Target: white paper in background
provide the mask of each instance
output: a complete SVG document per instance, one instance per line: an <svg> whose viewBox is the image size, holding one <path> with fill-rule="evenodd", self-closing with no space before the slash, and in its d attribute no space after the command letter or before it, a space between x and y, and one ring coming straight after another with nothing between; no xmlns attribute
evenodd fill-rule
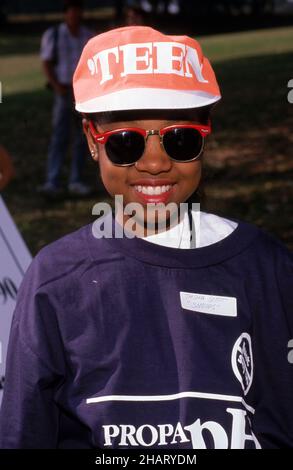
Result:
<svg viewBox="0 0 293 470"><path fill-rule="evenodd" d="M0 404L1 404L3 388L7 348L12 317L16 301L16 294L23 278L25 272L31 261L31 256L1 196L0 197Z"/></svg>

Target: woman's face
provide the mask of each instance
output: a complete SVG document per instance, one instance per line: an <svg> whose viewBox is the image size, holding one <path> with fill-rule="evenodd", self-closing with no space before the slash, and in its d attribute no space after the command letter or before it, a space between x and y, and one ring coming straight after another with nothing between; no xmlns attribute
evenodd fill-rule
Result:
<svg viewBox="0 0 293 470"><path fill-rule="evenodd" d="M152 211L147 209L159 203L166 205L173 202L177 206L188 199L198 187L201 176L201 161L197 160L186 163L181 163L171 160L160 143L159 135L150 135L147 140L144 154L134 165L123 167L116 166L108 159L104 145L98 144L93 139L86 120L84 122L84 127L90 149L94 159L99 163L101 178L106 189L111 196L119 195L123 197L123 207L130 203L139 203L143 209L143 223L154 223L154 216ZM196 124L196 121L150 119L122 121L95 125L98 133L125 127L138 127L147 130L158 130L164 127L176 124ZM167 212L156 210L156 222ZM130 217L125 215L124 222Z"/></svg>

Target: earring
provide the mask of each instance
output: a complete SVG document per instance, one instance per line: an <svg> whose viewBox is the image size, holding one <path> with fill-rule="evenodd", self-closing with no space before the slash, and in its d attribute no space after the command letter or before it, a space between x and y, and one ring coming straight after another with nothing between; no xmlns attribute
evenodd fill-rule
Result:
<svg viewBox="0 0 293 470"><path fill-rule="evenodd" d="M95 155L95 151L93 150L91 150L91 154L93 158Z"/></svg>

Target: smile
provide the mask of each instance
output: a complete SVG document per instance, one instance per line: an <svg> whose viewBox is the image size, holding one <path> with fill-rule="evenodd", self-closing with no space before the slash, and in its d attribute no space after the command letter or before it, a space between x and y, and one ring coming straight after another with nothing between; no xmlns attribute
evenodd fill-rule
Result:
<svg viewBox="0 0 293 470"><path fill-rule="evenodd" d="M167 192L171 190L172 186L173 185L154 186L147 186L137 185L136 187L135 185L135 190L141 193L148 195L159 195Z"/></svg>

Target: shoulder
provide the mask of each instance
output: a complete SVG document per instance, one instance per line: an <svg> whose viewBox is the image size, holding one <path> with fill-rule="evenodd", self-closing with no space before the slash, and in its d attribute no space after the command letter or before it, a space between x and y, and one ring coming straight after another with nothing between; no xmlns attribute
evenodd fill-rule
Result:
<svg viewBox="0 0 293 470"><path fill-rule="evenodd" d="M17 318L24 311L33 313L39 311L35 304L41 303L48 306L49 312L49 305L61 306L76 305L79 300L84 294L84 290L88 285L88 280L97 270L101 273L102 270L117 269L117 260L119 264L123 258L120 254L114 253L109 243L104 239L96 239L92 232L92 223L44 247L34 258L25 275L18 293L17 306ZM59 307L55 307L57 312Z"/></svg>
<svg viewBox="0 0 293 470"><path fill-rule="evenodd" d="M59 23L50 27L43 33L42 38L42 42L45 41L53 41L56 36L60 37L63 37L68 31L68 30L65 23Z"/></svg>
<svg viewBox="0 0 293 470"><path fill-rule="evenodd" d="M55 25L46 30L43 34L41 41L41 59L44 60L52 60L54 53L54 47L56 39L57 34L60 35L60 26L62 25Z"/></svg>
<svg viewBox="0 0 293 470"><path fill-rule="evenodd" d="M90 225L86 225L75 231L66 235L47 245L38 252L36 258L42 260L46 259L50 259L52 256L57 257L59 261L70 258L74 254L74 259L85 258L86 252L84 242L86 240L87 236L90 231Z"/></svg>
<svg viewBox="0 0 293 470"><path fill-rule="evenodd" d="M241 223L254 228L256 232L255 246L260 252L268 254L273 253L279 256L283 256L287 258L292 259L292 253L285 244L282 240L272 233L263 228L257 226L246 222L241 222Z"/></svg>
<svg viewBox="0 0 293 470"><path fill-rule="evenodd" d="M94 264L100 266L104 264L113 261L117 258L112 251L105 239L96 239L93 233L93 224L89 224L73 232L44 247L34 258L28 271L26 277L34 279L36 289L49 285L56 284L60 285L60 281L71 284L77 279Z"/></svg>
<svg viewBox="0 0 293 470"><path fill-rule="evenodd" d="M263 264L281 261L282 262L292 263L292 254L283 242L274 235L252 223L232 218L225 218L214 214L201 212L200 226L204 236L207 238L229 239L228 235L232 235L235 244L241 245L243 248L241 251L250 263L253 257L257 263L258 259Z"/></svg>
<svg viewBox="0 0 293 470"><path fill-rule="evenodd" d="M71 280L79 275L79 271L89 262L89 258L86 241L87 235L90 230L89 226L85 226L78 230L57 240L41 249L34 258L25 276L22 287L27 289L29 285L34 292L46 286L55 284L59 285L67 280Z"/></svg>
<svg viewBox="0 0 293 470"><path fill-rule="evenodd" d="M60 25L54 25L56 26L52 26L45 31L42 36L42 41L47 41L52 40L57 29L59 30Z"/></svg>
<svg viewBox="0 0 293 470"><path fill-rule="evenodd" d="M240 227L245 227L249 231L254 232L254 236L248 248L253 256L255 260L255 262L260 264L264 267L274 265L275 267L282 264L285 265L285 264L292 267L293 257L292 253L283 242L273 234L264 229L252 224L245 222L238 222Z"/></svg>

